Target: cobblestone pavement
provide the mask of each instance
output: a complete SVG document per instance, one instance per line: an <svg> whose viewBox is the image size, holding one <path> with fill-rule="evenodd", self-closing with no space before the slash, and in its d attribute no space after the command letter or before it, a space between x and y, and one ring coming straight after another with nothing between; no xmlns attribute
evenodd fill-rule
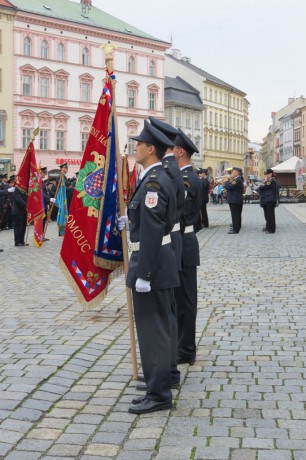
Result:
<svg viewBox="0 0 306 460"><path fill-rule="evenodd" d="M125 460L299 460L306 459L306 349L305 345L306 327L305 305L306 227L290 210L290 205L277 207L277 233L273 235L261 232L264 221L262 211L258 205L245 205L243 212L243 228L239 235L227 235L230 218L228 205L209 206L210 228L200 231L201 265L198 274L199 308L197 326L198 351L196 365L181 365L182 381L181 389L172 391L175 401L173 410L138 416L126 413L132 397L139 394L131 377L131 357L129 351L129 336L123 277L113 283L101 308L91 312L83 312L57 265L61 242L54 223L50 224L48 232L49 241L39 250L30 241L30 247L18 248L13 246L13 231L0 232L0 247L5 249L0 255L1 270L0 293L0 458L11 460L104 460L108 459Z"/></svg>

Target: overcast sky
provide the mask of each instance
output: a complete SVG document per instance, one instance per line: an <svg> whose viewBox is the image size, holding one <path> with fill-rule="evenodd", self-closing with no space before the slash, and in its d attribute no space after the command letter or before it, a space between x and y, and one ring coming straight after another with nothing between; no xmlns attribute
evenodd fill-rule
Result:
<svg viewBox="0 0 306 460"><path fill-rule="evenodd" d="M124 0L92 0L93 5L162 40L170 41L172 36L173 47L181 50L182 55L190 57L193 64L245 92L250 105L249 110L249 137L251 141L261 141L266 134L271 123L271 111L277 111L286 105L289 97L306 96L306 0L190 0L186 2L179 0L135 0L131 2Z"/></svg>

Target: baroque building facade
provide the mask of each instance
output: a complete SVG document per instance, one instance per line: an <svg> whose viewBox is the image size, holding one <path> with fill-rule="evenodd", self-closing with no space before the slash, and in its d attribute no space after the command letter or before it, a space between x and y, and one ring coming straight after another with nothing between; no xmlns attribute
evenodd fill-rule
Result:
<svg viewBox="0 0 306 460"><path fill-rule="evenodd" d="M28 3L23 0L14 0L17 10L14 25L14 73L13 80L14 159L17 169L21 163L33 131L38 126L40 130L39 138L34 141L38 162L52 170L57 170L60 164L67 161L70 167L68 175L72 175L79 170L83 153L89 134L99 98L102 90L105 73L105 57L101 45L110 42L116 47L113 53L113 65L117 80L116 87L116 94L120 151L126 148L129 154L134 154L134 142L129 140L129 136L137 134L142 128L144 119L151 115L164 118L164 69L165 51L170 45L151 36L89 4L72 2L68 0L43 4L35 0Z"/></svg>

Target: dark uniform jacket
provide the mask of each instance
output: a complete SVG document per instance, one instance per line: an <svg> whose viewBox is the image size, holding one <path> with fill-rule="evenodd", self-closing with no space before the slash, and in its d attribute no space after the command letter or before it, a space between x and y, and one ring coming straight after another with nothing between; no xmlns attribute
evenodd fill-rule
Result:
<svg viewBox="0 0 306 460"><path fill-rule="evenodd" d="M197 175L193 169L192 165L191 165L181 171L183 178L185 193L185 198L184 211L181 217L180 225L183 238L183 250L182 259L183 267L194 267L200 265L199 247L198 240L195 233L185 233L185 228L196 224L198 220L202 200L200 183Z"/></svg>
<svg viewBox="0 0 306 460"><path fill-rule="evenodd" d="M202 191L202 204L207 204L209 201L209 182L208 178L204 178L200 180Z"/></svg>
<svg viewBox="0 0 306 460"><path fill-rule="evenodd" d="M140 250L132 252L129 263L129 268L127 278L127 286L134 289L137 278L150 281L152 289L162 289L175 287L179 285L179 280L178 271L170 269L177 263L175 253L171 244L162 245L162 240L165 235L169 235L176 221L176 201L175 190L172 182L164 170L163 165L157 165L148 172L137 187L129 203L128 212L131 242L140 242Z"/></svg>
<svg viewBox="0 0 306 460"><path fill-rule="evenodd" d="M244 184L241 176L238 176L237 178L229 180L230 181L225 182L224 186L227 191L227 202L230 204L243 204L243 194Z"/></svg>
<svg viewBox="0 0 306 460"><path fill-rule="evenodd" d="M26 193L22 191L17 187L16 187L14 192L13 194L13 198L12 215L16 216L19 215L26 215L27 209L27 197Z"/></svg>
<svg viewBox="0 0 306 460"><path fill-rule="evenodd" d="M260 206L263 206L268 203L276 203L277 201L277 194L278 196L277 187L278 189L276 180L272 176L272 178L265 182L260 186L259 186L257 190L260 194Z"/></svg>
<svg viewBox="0 0 306 460"><path fill-rule="evenodd" d="M182 215L184 211L185 193L183 179L181 172L174 155L170 155L162 159L165 171L171 179L175 190L177 204L176 217L176 223L179 223ZM176 231L171 233L171 237L173 246L177 257L177 262L178 270L181 270L182 264L182 239L180 231Z"/></svg>

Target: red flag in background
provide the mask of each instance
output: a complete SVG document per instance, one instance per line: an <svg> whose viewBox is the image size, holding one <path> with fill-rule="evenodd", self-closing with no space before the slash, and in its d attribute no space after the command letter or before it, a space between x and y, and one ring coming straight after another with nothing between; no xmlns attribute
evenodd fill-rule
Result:
<svg viewBox="0 0 306 460"><path fill-rule="evenodd" d="M129 200L130 200L136 188L137 184L137 171L136 162L130 176L129 193Z"/></svg>
<svg viewBox="0 0 306 460"><path fill-rule="evenodd" d="M123 192L123 196L125 203L127 202L130 196L130 187L129 170L129 166L128 159L127 155L124 154L122 158L122 180Z"/></svg>
<svg viewBox="0 0 306 460"><path fill-rule="evenodd" d="M44 231L43 226L43 221L45 214L45 212L38 217L34 219L34 233L33 235L34 243L37 247L41 247L43 244ZM38 181L41 192L42 190L42 183L41 168L39 164L38 171ZM42 193L42 204L44 210L43 192Z"/></svg>
<svg viewBox="0 0 306 460"><path fill-rule="evenodd" d="M27 204L27 224L28 224L38 217L43 216L44 212L43 203L41 178L37 168L34 146L32 140L29 145L22 163L16 177L16 186L22 190L26 193L28 197Z"/></svg>

